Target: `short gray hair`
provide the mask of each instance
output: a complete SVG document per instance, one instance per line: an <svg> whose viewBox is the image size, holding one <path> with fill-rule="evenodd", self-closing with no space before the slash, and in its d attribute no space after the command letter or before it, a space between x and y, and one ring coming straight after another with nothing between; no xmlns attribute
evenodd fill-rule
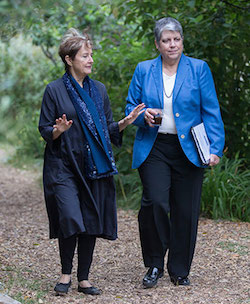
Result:
<svg viewBox="0 0 250 304"><path fill-rule="evenodd" d="M156 42L159 43L161 38L162 32L166 30L175 31L179 32L182 38L183 38L183 30L181 25L180 22L173 18L169 17L164 17L166 18L159 19L157 22L156 20L154 32Z"/></svg>

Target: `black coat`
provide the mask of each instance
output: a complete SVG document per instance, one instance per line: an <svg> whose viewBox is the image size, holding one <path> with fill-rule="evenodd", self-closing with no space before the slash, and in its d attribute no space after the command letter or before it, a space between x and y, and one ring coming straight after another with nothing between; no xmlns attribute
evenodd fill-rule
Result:
<svg viewBox="0 0 250 304"><path fill-rule="evenodd" d="M47 143L45 148L43 176L44 192L50 227L50 238L57 238L60 231L65 238L77 233L84 233L114 240L117 236L117 226L115 192L113 177L102 178L97 180L89 180L84 175L84 147L86 140L79 120L77 114L61 78L47 85L44 95L42 103L39 125L39 131ZM118 123L113 121L112 113L108 96L105 87L101 82L94 81L102 97L104 110L106 118L111 141L114 145L121 146L122 135L119 131ZM56 118L62 117L65 113L68 120L72 119L73 123L70 129L61 134L56 140L52 140L52 131Z"/></svg>

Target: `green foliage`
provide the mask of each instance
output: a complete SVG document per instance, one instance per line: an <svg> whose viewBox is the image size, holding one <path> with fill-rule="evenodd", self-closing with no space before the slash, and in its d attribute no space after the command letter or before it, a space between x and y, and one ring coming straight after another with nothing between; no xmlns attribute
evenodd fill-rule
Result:
<svg viewBox="0 0 250 304"><path fill-rule="evenodd" d="M35 113L31 113L31 112L23 114L20 114L20 117L27 119L31 117L30 121L22 127L18 133L18 137L16 145L17 145L16 153L15 157L21 160L23 156L30 156L33 158L42 158L45 146L45 143L40 134L38 130L38 124L40 112L40 110L36 110Z"/></svg>
<svg viewBox="0 0 250 304"><path fill-rule="evenodd" d="M118 149L114 149L116 157L116 162L119 172L118 176L115 176L117 192L117 196L118 206L124 208L134 209L138 209L140 205L141 196L142 192L142 188L141 184L137 170L131 170L132 150L131 146L127 140L120 151L117 153Z"/></svg>
<svg viewBox="0 0 250 304"><path fill-rule="evenodd" d="M223 241L218 243L219 247L230 252L232 252L238 254L242 256L244 256L248 255L248 246L238 244L238 243L227 241Z"/></svg>
<svg viewBox="0 0 250 304"><path fill-rule="evenodd" d="M114 115L116 119L121 118L124 106L120 100L125 100L129 84L136 64L140 61L152 58L156 56L153 43L153 30L155 20L165 16L171 16L176 18L183 24L185 39L185 51L188 55L206 60L209 64L213 72L226 129L226 144L228 148L227 156L233 157L237 151L241 150L241 156L246 157L244 163L248 162L247 155L249 151L247 127L249 114L249 90L246 79L246 72L247 66L246 62L247 48L246 37L248 36L247 21L243 26L242 21L246 19L247 14L236 11L224 3L201 1L120 1L117 11L119 19L125 21L124 25L125 31L101 42L101 54L98 49L95 62L97 78L104 82L107 87L113 106ZM115 151L118 168L120 173L117 182L119 205L138 209L140 202L141 186L136 173L128 169L131 162L134 136L135 128L127 128L125 132L123 148ZM236 218L247 219L246 213L237 211L237 215L230 211ZM235 49L236 39L243 53L235 55ZM220 212L220 216L224 218L229 216ZM207 214L216 218L216 214L211 214L207 211ZM235 64L223 64L228 61ZM217 200L224 200L219 195ZM243 205L247 203L243 201Z"/></svg>
<svg viewBox="0 0 250 304"><path fill-rule="evenodd" d="M248 130L249 124L249 83L248 77L249 61L249 51L248 42L250 38L249 31L249 13L250 7L247 2L238 0L232 2L226 1L195 0L187 1L179 0L129 1L120 0L119 3L119 17L125 16L125 22L135 26L137 39L145 38L145 46L148 50L152 50L153 38L153 31L155 20L163 17L170 16L178 19L182 24L184 31L184 42L185 52L188 56L195 57L206 60L211 68L214 78L219 100L222 110L222 114L226 130L226 145L228 149L228 156L233 157L239 150L241 156L249 161L250 157L249 140L250 138Z"/></svg>
<svg viewBox="0 0 250 304"><path fill-rule="evenodd" d="M42 286L41 280L37 280L24 278L24 273L28 273L32 271L26 268L22 269L17 267L7 266L6 267L2 266L3 270L8 274L8 281L5 282L4 287L11 295L15 300L21 302L19 303L32 304L39 303L39 299L40 300L44 299L46 295L49 292L50 286ZM33 296L25 295L19 290L22 289L29 290Z"/></svg>
<svg viewBox="0 0 250 304"><path fill-rule="evenodd" d="M5 43L0 45L3 58L0 68L1 80L0 117L3 117L6 124L1 124L0 131L0 139L7 140L17 146L19 155L25 154L36 158L42 157L44 144L41 140L37 128L40 108L43 92L46 84L50 82L55 75L51 72L53 64L45 58L39 47L35 47L21 36L10 40L7 46ZM54 66L52 71L55 71Z"/></svg>
<svg viewBox="0 0 250 304"><path fill-rule="evenodd" d="M248 169L243 170L243 159L239 159L237 154L235 158L230 160L225 155L219 164L215 167L206 170L205 175L202 194L202 205L201 210L204 215L216 219L220 218L229 219L239 219L245 221L250 221L250 170Z"/></svg>
<svg viewBox="0 0 250 304"><path fill-rule="evenodd" d="M43 153L44 143L37 130L38 119L42 97L46 84L62 75L63 67L57 54L58 44L64 32L70 27L88 30L94 41L94 68L92 77L103 82L106 86L110 99L115 121L123 118L128 87L137 63L157 56L154 44L153 31L155 20L167 16L177 18L183 26L185 39L184 43L186 55L206 60L211 68L215 81L226 131L227 158L216 168L206 171L203 195L202 211L207 215L215 218L219 217L249 219L249 214L243 203L249 198L247 187L239 188L238 181L248 176L249 171L243 169L249 162L249 134L247 129L249 125L249 89L247 79L247 70L249 66L249 53L248 49L249 33L249 3L238 0L233 2L214 0L153 0L149 1L119 0L105 2L101 0L86 1L82 0L63 0L59 1L39 0L6 0L0 2L0 13L1 39L0 50L3 55L0 67L0 92L0 118L6 122L0 126L0 140L11 140L18 146L17 158L27 155L40 158ZM117 165L120 173L116 180L119 205L125 207L139 208L141 193L141 185L136 171L131 171L132 149L136 128L130 126L124 132L122 149L114 148ZM226 183L226 176L236 162L240 162L236 176L232 183ZM239 200L237 206L226 197L228 192ZM238 150L245 160L234 159ZM213 187L212 177L218 185L217 192Z"/></svg>
<svg viewBox="0 0 250 304"><path fill-rule="evenodd" d="M236 158L231 160L224 156L219 164L215 167L206 169L204 179L202 195L201 211L202 215L214 219L226 219L235 220L250 221L250 186L249 182L250 178L250 170L243 167L244 163L244 160L239 158L237 153ZM117 178L118 190L118 202L119 206L124 208L139 209L142 191L142 189L137 172L132 174L125 174L121 172ZM123 151L124 154L129 151Z"/></svg>

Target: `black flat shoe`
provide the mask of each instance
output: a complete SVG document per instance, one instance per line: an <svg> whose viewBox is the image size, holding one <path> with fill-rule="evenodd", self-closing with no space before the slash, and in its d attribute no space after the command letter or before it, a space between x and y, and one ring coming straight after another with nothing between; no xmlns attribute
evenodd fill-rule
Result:
<svg viewBox="0 0 250 304"><path fill-rule="evenodd" d="M147 288L151 288L157 284L158 280L158 279L162 277L164 273L163 269L162 269L155 267L150 267L143 279L143 286Z"/></svg>
<svg viewBox="0 0 250 304"><path fill-rule="evenodd" d="M64 295L68 293L68 290L71 285L71 281L70 279L69 283L57 283L54 289L55 292L56 290L56 295Z"/></svg>
<svg viewBox="0 0 250 304"><path fill-rule="evenodd" d="M176 286L177 286L181 285L186 286L190 285L190 279L189 281L188 277L170 277L171 282Z"/></svg>
<svg viewBox="0 0 250 304"><path fill-rule="evenodd" d="M78 292L81 292L85 294L94 295L99 295L101 294L101 290L93 286L89 287L82 287L78 285Z"/></svg>

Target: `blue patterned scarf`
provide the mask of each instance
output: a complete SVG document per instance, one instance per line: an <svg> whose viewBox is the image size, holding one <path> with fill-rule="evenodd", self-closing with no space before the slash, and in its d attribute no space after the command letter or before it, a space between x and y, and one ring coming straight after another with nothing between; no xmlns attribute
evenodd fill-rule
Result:
<svg viewBox="0 0 250 304"><path fill-rule="evenodd" d="M77 113L79 119L86 138L86 142L84 154L85 160L85 176L91 179L96 179L113 175L118 173L115 165L106 119L103 107L103 100L93 80L88 77L85 77L82 88L72 76L67 73L65 73L62 78L68 93Z"/></svg>

